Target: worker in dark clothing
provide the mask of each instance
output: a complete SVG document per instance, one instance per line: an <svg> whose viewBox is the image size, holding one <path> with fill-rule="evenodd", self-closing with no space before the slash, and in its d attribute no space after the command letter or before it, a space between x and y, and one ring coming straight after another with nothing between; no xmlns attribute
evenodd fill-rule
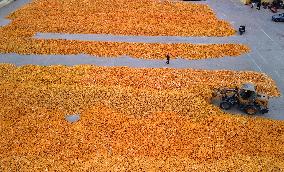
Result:
<svg viewBox="0 0 284 172"><path fill-rule="evenodd" d="M166 56L167 62L166 60L166 64L169 64L170 59L170 55L168 53Z"/></svg>
<svg viewBox="0 0 284 172"><path fill-rule="evenodd" d="M252 3L251 8L253 8L256 4L257 2L258 4L258 0L252 0Z"/></svg>
<svg viewBox="0 0 284 172"><path fill-rule="evenodd" d="M257 5L257 9L260 10L261 4L261 0L258 0Z"/></svg>

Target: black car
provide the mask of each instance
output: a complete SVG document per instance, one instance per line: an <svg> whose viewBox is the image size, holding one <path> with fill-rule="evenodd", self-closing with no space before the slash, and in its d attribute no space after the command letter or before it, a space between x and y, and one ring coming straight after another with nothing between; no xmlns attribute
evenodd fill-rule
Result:
<svg viewBox="0 0 284 172"><path fill-rule="evenodd" d="M280 14L277 14L272 16L272 20L276 22L284 22L284 13Z"/></svg>

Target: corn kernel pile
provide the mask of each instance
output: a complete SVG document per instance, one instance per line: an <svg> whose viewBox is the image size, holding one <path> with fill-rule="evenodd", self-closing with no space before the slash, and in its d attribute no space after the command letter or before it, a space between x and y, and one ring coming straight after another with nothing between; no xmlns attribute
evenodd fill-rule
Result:
<svg viewBox="0 0 284 172"><path fill-rule="evenodd" d="M247 47L243 45L233 44L212 44L202 45L186 44L182 43L178 44L145 43L129 43L107 42L74 41L56 40L38 40L32 39L22 40L14 39L7 44L4 40L0 40L0 48L0 52L4 53L8 53L12 52L20 54L60 54L64 55L73 54L81 54L81 53L105 57L116 57L126 55L137 58L150 59L165 59L167 54L170 54L170 58L175 58L179 57L187 59L213 58L227 56L236 56L240 55L249 51Z"/></svg>
<svg viewBox="0 0 284 172"><path fill-rule="evenodd" d="M61 66L54 66L46 67L33 65L17 67L3 63L0 67L0 138L0 171L42 171L46 170L57 171L161 171L187 170L206 171L265 171L270 170L279 171L284 170L284 121L279 121L228 114L211 104L209 100L212 89L221 86L236 86L246 82L251 82L257 84L259 91L274 96L278 96L279 92L271 79L264 74L253 72L211 71L184 69L177 70L171 69L135 69L124 67L100 67L84 65L71 67ZM81 118L77 123L71 124L64 119L66 114L81 113Z"/></svg>
<svg viewBox="0 0 284 172"><path fill-rule="evenodd" d="M36 0L8 16L13 21L15 25L20 25L24 28L39 32L64 33L87 33L104 34L127 35L144 35L155 36L159 35L174 36L228 36L233 35L235 31L228 22L218 19L213 11L208 5L188 3L151 0L108 0L110 1L90 0L79 1L73 0L60 0L56 1L50 0Z"/></svg>
<svg viewBox="0 0 284 172"><path fill-rule="evenodd" d="M170 53L173 58L179 57L189 59L214 58L228 56L238 56L248 52L249 48L245 45L239 44L206 44L202 45L194 44L165 44L110 42L106 42L63 40L52 40L36 39L32 38L37 32L64 33L85 33L106 34L123 35L176 36L229 36L235 33L234 29L225 21L218 20L212 10L207 5L165 1L141 0L143 1L119 0L112 0L107 2L98 0L85 0L84 2L75 0L61 0L57 1L49 0L36 0L11 14L7 17L13 22L5 27L0 28L0 53L39 54L79 54L83 53L97 56L116 57L123 55L127 55L138 58L155 59L160 59L165 58L165 55Z"/></svg>

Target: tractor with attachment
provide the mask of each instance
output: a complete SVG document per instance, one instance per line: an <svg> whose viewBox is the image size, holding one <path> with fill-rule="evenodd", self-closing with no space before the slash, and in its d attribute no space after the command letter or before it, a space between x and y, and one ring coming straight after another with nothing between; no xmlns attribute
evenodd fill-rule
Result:
<svg viewBox="0 0 284 172"><path fill-rule="evenodd" d="M267 95L261 94L256 92L256 88L253 84L249 83L245 83L247 84L243 84L239 89L238 87L234 88L224 88L214 89L212 94L212 98L217 98L220 102L220 108L226 110L230 110L233 106L237 105L239 109L250 115L255 115L253 114L259 113L263 114L268 112L269 111L268 106L269 97Z"/></svg>

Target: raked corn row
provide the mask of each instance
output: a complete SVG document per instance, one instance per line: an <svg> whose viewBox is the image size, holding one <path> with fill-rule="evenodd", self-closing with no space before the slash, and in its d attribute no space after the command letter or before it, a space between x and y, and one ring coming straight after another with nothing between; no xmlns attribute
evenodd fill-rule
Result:
<svg viewBox="0 0 284 172"><path fill-rule="evenodd" d="M226 87L232 87L239 86L246 82L250 82L255 84L259 92L273 96L279 96L280 94L274 81L265 74L249 71L210 70L180 69L173 69L165 68L161 69L157 68L153 69L142 68L116 67L103 67L88 65L79 65L71 67L63 66L48 66L50 67L30 65L17 68L13 65L3 64L0 69L3 74L0 80L5 78L6 75L10 76L6 79L13 80L29 83L48 84L59 84L63 83L72 85L74 84L86 86L96 85L107 86L114 86L129 87L141 89L148 89L163 90L176 89L180 90L183 89L196 91L201 90L200 94L205 93L206 95L210 94L213 88Z"/></svg>
<svg viewBox="0 0 284 172"><path fill-rule="evenodd" d="M14 20L13 24L38 32L73 33L89 33L104 34L127 35L147 35L154 36L158 35L200 36L229 36L234 34L235 32L228 22L218 20L213 12L208 5L177 2L149 0L137 0L133 1L129 0L111 0L107 2L103 1L95 0L76 1L76 0L59 1L45 0L37 0L8 16L8 18Z"/></svg>
<svg viewBox="0 0 284 172"><path fill-rule="evenodd" d="M60 40L53 40L33 39L32 36L39 32L64 33L90 33L103 34L126 35L156 35L171 36L175 35L182 36L228 36L234 34L233 28L226 22L217 20L212 10L206 5L201 5L177 2L162 2L145 0L141 1L115 0L107 2L109 3L98 1L83 1L85 2L71 0L63 1L37 0L13 13L8 18L12 19L12 23L0 29L0 53L39 54L88 54L96 56L109 57L117 57L125 55L137 58L150 59L165 59L166 54L170 54L171 58L199 59L206 58L215 58L227 56L238 56L248 52L250 50L246 45L238 44L207 44L201 45L180 43L182 44L164 44L111 42L107 42Z"/></svg>

